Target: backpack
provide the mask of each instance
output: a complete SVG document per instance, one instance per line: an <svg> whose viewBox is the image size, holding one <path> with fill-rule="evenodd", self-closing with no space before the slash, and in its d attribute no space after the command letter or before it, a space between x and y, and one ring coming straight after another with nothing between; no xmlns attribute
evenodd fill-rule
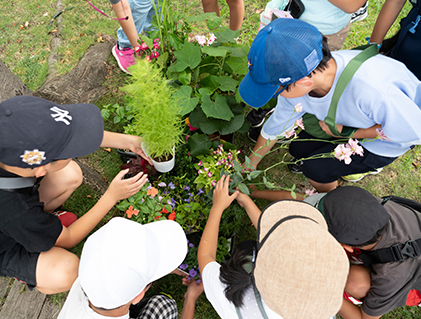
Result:
<svg viewBox="0 0 421 319"><path fill-rule="evenodd" d="M421 8L421 0L414 2L410 1L413 7L406 17L400 21L401 28L398 37L397 42L388 54L391 57L404 63L411 72L421 80Z"/></svg>

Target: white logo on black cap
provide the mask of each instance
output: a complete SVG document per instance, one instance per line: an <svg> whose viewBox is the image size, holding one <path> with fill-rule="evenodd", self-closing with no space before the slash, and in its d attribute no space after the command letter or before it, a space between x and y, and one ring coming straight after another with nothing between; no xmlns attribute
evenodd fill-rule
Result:
<svg viewBox="0 0 421 319"><path fill-rule="evenodd" d="M65 123L66 125L70 125L70 121L72 120L72 116L70 116L68 111L64 110L61 109L56 106L49 109L54 112L56 113L51 115L57 123L58 122L60 121Z"/></svg>

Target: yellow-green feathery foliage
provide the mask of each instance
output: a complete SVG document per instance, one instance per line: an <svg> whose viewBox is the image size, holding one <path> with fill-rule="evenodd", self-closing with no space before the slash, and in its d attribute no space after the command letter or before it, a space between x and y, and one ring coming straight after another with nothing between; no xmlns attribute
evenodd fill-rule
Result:
<svg viewBox="0 0 421 319"><path fill-rule="evenodd" d="M137 61L130 69L132 76L127 85L120 89L129 94L129 99L128 104L131 108L134 117L133 121L126 130L133 134L141 136L149 156L155 159L167 157L171 157L173 147L182 142L182 138L183 128L181 119L177 113L178 107L175 102L171 97L174 91L168 84L161 71L153 64L142 59Z"/></svg>

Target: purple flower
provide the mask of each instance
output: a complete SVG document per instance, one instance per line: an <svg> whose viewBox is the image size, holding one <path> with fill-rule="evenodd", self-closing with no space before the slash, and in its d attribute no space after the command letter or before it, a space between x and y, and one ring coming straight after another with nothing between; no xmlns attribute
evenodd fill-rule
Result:
<svg viewBox="0 0 421 319"><path fill-rule="evenodd" d="M184 185L183 190L190 190L190 187L189 186L185 186Z"/></svg>
<svg viewBox="0 0 421 319"><path fill-rule="evenodd" d="M198 192L198 195L202 194L205 192L200 188Z"/></svg>
<svg viewBox="0 0 421 319"><path fill-rule="evenodd" d="M191 270L190 268L189 274L192 278L196 276L197 275L197 271L193 268Z"/></svg>
<svg viewBox="0 0 421 319"><path fill-rule="evenodd" d="M170 204L174 210L176 203L176 202L172 197L171 200Z"/></svg>
<svg viewBox="0 0 421 319"><path fill-rule="evenodd" d="M169 194L170 192L166 189L164 189L162 193L165 194Z"/></svg>
<svg viewBox="0 0 421 319"><path fill-rule="evenodd" d="M166 187L167 186L166 183L162 182L157 185L160 187Z"/></svg>
<svg viewBox="0 0 421 319"><path fill-rule="evenodd" d="M191 248L194 247L194 244L190 243L187 245Z"/></svg>
<svg viewBox="0 0 421 319"><path fill-rule="evenodd" d="M197 279L199 280L194 281L199 284L200 283L202 282L201 279Z"/></svg>
<svg viewBox="0 0 421 319"><path fill-rule="evenodd" d="M171 181L168 185L170 188L171 189L175 189L175 186Z"/></svg>
<svg viewBox="0 0 421 319"><path fill-rule="evenodd" d="M182 264L178 267L182 270L186 270L188 266L187 264Z"/></svg>

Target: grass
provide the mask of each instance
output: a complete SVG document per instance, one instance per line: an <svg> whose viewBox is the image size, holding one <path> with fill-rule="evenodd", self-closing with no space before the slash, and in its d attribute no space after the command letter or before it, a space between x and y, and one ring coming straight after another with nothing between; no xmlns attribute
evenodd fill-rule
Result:
<svg viewBox="0 0 421 319"><path fill-rule="evenodd" d="M0 29L0 58L31 90L35 90L43 84L48 72L47 59L50 53L50 41L57 33L51 33L57 26L55 20L48 29L49 20L58 12L54 3L50 1L33 0L29 1L15 0L7 10L2 5L0 11L2 18ZM104 17L95 11L84 1L61 0L64 8L74 7L61 15L63 28L60 32L61 46L58 52L61 58L56 66L58 74L65 74L75 66L90 45L94 45L101 34L108 34L114 36L119 23ZM381 174L368 177L355 184L368 190L377 196L393 194L421 201L421 176L419 168L421 164L420 148L416 147L384 169ZM383 1L374 0L369 3L369 16L363 21L352 24L344 48L351 48L365 43L365 37L369 36ZM105 180L110 181L118 172L121 162L114 149L109 153L101 149L83 159L93 168L101 174ZM110 57L111 74L106 80L104 84L110 91L96 102L99 107L111 103L125 104L124 95L118 88L125 84L127 76L120 71L113 58ZM100 193L96 188L84 183L66 203L65 208L76 213L80 216L91 208L100 197ZM256 34L259 21L259 14L264 8L266 1L257 1L245 0L245 19L241 30L240 41L250 44ZM291 174L284 164L270 171L270 178L278 185L285 187L297 186L297 190L302 192L311 187L303 175ZM162 292L171 294L177 302L181 310L185 288L181 283L181 278L174 275L170 275L156 282L147 295ZM197 302L195 318L219 318L203 294ZM394 310L382 318L421 318L421 311L415 307L405 307ZM237 147L247 155L253 146L244 134L237 134L235 141ZM275 163L287 150L277 150L262 160L261 167L266 167ZM93 4L110 15L113 14L108 0L96 0ZM244 233L238 234L238 241L255 237L253 228L246 225ZM188 15L202 12L201 5L188 1ZM49 296L50 301L60 304L64 301L66 294ZM122 132L122 127L107 121L106 130ZM111 217L122 215L118 210L114 209L104 219L99 226L104 225ZM229 17L228 7L223 0L219 1L222 16ZM80 256L82 243L71 250ZM393 35L399 27L397 21L388 34ZM258 201L258 205L262 208L269 203L265 201ZM409 8L407 3L401 16L405 15ZM352 185L344 181L342 185ZM227 25L228 21L226 18L223 23Z"/></svg>

